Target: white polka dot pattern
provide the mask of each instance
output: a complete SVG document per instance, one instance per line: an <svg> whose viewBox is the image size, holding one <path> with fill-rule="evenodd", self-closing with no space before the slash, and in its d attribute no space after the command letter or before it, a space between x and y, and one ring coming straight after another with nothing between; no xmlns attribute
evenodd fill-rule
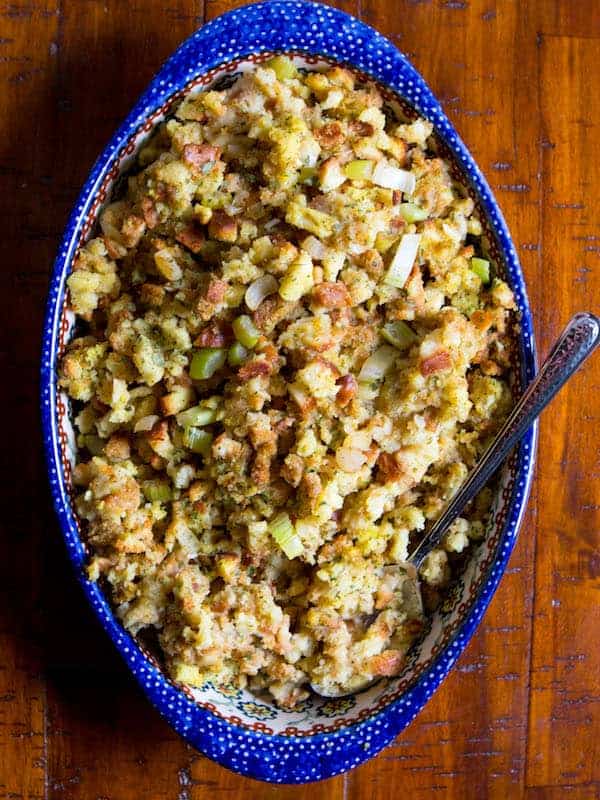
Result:
<svg viewBox="0 0 600 800"><path fill-rule="evenodd" d="M169 683L156 664L120 626L99 587L85 578L86 551L69 503L70 459L74 451L67 401L56 389L55 363L74 322L65 308L65 280L79 241L89 235L100 203L109 195L113 181L128 164L141 138L164 111L164 107L190 83L205 84L216 76L242 68L261 54L281 50L302 52L311 64L321 56L346 63L379 81L434 123L436 132L478 201L493 249L514 291L520 312L518 367L520 387L528 383L535 370L535 350L530 313L518 259L504 221L487 183L425 82L402 54L376 31L338 10L306 1L274 0L230 12L203 27L185 42L159 72L97 162L70 217L54 267L45 319L41 375L41 404L44 438L52 495L71 560L94 611L151 701L181 735L205 754L238 773L278 783L301 783L340 774L374 755L408 725L443 680L473 634L497 586L511 553L526 503L533 469L537 429L530 432L504 471L487 540L473 558L446 613L442 608L401 678L344 701L310 701L301 711L283 713L247 694L210 687L193 695Z"/></svg>

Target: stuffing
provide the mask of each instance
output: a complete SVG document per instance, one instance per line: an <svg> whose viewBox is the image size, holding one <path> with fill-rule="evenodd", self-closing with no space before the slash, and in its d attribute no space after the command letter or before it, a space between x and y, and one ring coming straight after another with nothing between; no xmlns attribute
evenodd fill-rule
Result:
<svg viewBox="0 0 600 800"><path fill-rule="evenodd" d="M422 611L406 601L402 563L474 464L510 409L510 323L515 299L487 257L474 205L444 159L432 154L432 125L422 119L394 120L379 91L340 66L307 74L282 55L235 78L230 87L188 95L143 146L127 183L101 214L98 235L79 249L68 281L68 301L81 326L61 357L58 385L72 399L79 452L73 475L77 509L90 549L89 578L104 581L124 625L133 635L153 627L170 677L197 688L209 681L270 692L277 704L290 709L306 698L310 682L332 692L350 692L376 677L398 675L423 624ZM431 597L442 598L458 561L485 532L492 496L486 489L423 564L421 579Z"/></svg>

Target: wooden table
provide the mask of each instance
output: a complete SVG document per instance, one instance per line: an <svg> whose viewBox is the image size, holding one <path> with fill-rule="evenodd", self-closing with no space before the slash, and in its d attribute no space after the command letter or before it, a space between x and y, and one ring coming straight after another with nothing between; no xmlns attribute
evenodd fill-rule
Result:
<svg viewBox="0 0 600 800"><path fill-rule="evenodd" d="M50 266L69 210L95 156L164 58L201 23L240 3L215 0L18 0L0 3L0 163L4 189L0 195L2 308L4 529L0 545L0 799L47 798L62 800L183 800L239 798L303 798L335 800L411 795L418 798L587 800L600 797L600 491L599 406L600 356L589 363L542 418L538 472L520 539L503 582L480 629L449 678L413 724L379 757L348 775L309 787L274 788L232 775L185 746L146 702L87 608L70 571L48 498L37 423L37 376L40 327ZM378 28L406 52L436 92L491 183L509 223L527 277L541 356L575 309L600 309L600 6L597 0L338 0L334 3Z"/></svg>

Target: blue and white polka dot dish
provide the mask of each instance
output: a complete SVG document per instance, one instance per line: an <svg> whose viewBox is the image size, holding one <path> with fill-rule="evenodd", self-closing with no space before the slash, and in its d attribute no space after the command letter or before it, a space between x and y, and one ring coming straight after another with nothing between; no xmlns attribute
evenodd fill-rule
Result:
<svg viewBox="0 0 600 800"><path fill-rule="evenodd" d="M276 783L303 783L339 774L375 755L408 725L443 680L474 633L506 567L525 508L533 469L537 429L530 431L502 473L485 541L477 549L410 657L403 674L356 696L335 700L313 697L292 711L281 711L263 699L232 687L207 685L197 692L183 691L164 676L152 657L122 628L100 588L85 577L86 550L72 509L69 491L75 447L68 400L56 387L56 362L69 338L74 320L65 306L65 280L79 244L90 235L100 206L109 196L115 179L124 171L154 123L164 117L184 89L205 87L252 66L275 51L293 52L299 63L314 69L336 60L371 77L385 88L389 103L396 95L405 114L417 113L433 121L440 147L477 202L483 219L488 248L514 290L520 313L515 335L518 341L515 366L517 393L531 379L536 366L531 316L518 259L502 215L483 176L423 79L397 49L376 31L339 10L301 0L273 0L233 11L211 22L188 39L164 65L95 164L69 220L52 275L44 329L41 386L43 428L51 490L68 551L84 591L94 611L150 700L167 720L190 743L216 762L241 774Z"/></svg>

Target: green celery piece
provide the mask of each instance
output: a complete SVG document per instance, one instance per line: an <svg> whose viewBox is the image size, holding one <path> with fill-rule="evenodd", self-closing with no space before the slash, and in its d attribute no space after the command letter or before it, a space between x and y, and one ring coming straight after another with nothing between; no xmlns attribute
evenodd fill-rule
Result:
<svg viewBox="0 0 600 800"><path fill-rule="evenodd" d="M193 356L190 367L190 377L194 380L204 380L210 378L220 369L226 364L227 352L225 348L211 348L207 347L196 351Z"/></svg>

